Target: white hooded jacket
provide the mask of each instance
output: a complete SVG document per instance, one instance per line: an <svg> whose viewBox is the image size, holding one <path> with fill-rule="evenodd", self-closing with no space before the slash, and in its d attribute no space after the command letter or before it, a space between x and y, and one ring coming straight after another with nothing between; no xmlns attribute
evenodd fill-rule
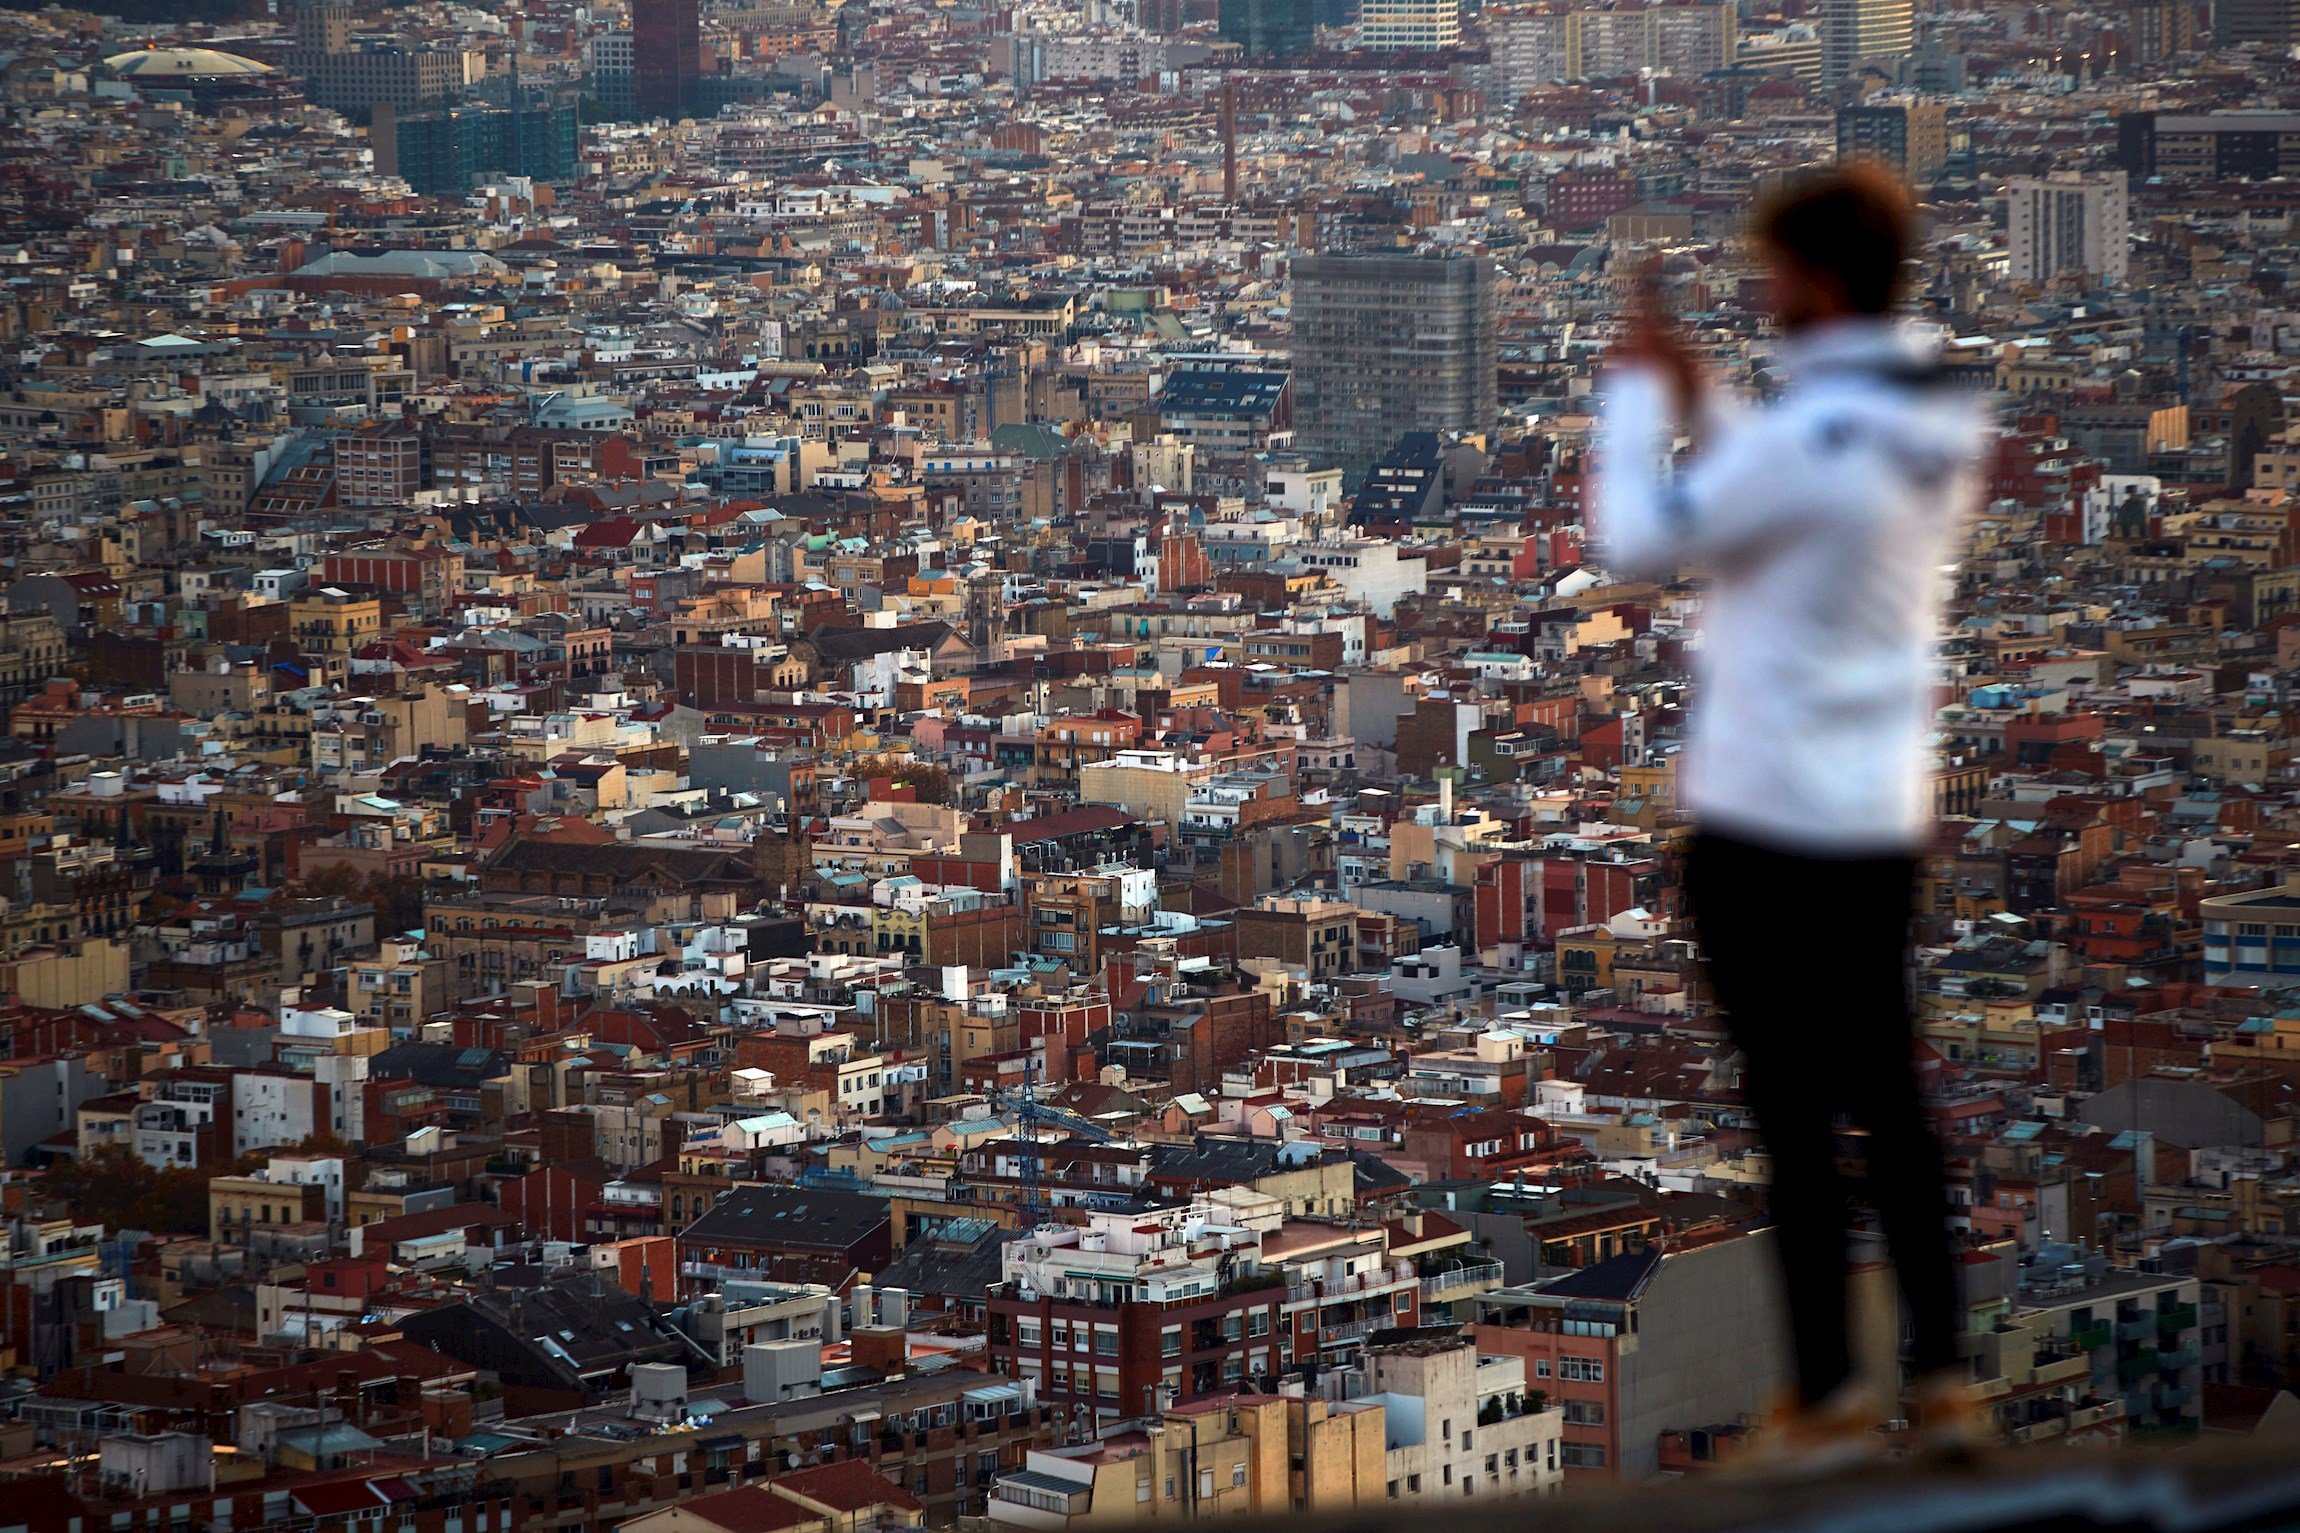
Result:
<svg viewBox="0 0 2300 1533"><path fill-rule="evenodd" d="M1609 383L1593 505L1600 560L1618 575L1661 577L1693 564L1710 575L1691 736L1681 768L1680 796L1702 828L1790 851L1822 855L1886 854L1919 848L1929 826L1932 651L1944 590L1943 570L1978 492L1990 417L1984 399L1942 381L1933 352L1907 330L1884 320L1838 321L1786 338L1776 360L1787 385L1778 401L1709 424L1684 470L1672 474L1667 457L1677 431L1665 381L1650 368L1624 368Z"/></svg>

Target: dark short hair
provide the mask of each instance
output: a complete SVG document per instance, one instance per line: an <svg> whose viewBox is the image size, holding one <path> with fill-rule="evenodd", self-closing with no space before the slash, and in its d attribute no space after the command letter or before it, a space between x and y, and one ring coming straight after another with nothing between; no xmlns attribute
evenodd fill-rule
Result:
<svg viewBox="0 0 2300 1533"><path fill-rule="evenodd" d="M1905 282L1905 263L1916 245L1916 215L1908 188L1899 175L1875 161L1854 161L1801 177L1760 203L1751 228L1758 243L1807 272L1842 284L1847 301L1860 313L1883 314L1892 308Z"/></svg>

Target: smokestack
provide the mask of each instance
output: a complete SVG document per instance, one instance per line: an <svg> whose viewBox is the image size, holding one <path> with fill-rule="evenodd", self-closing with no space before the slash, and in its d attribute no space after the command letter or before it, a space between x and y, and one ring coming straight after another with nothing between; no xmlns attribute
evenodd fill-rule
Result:
<svg viewBox="0 0 2300 1533"><path fill-rule="evenodd" d="M1224 199L1234 205L1239 195L1237 152L1236 99L1235 78L1225 74L1221 112L1221 127L1224 157Z"/></svg>

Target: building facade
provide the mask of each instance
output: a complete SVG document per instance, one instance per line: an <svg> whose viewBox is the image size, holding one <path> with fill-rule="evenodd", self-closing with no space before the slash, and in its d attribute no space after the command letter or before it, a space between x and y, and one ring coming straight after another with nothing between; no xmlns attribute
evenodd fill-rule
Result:
<svg viewBox="0 0 2300 1533"><path fill-rule="evenodd" d="M632 7L633 107L641 118L678 118L694 114L700 92L700 33L698 0L634 0Z"/></svg>
<svg viewBox="0 0 2300 1533"><path fill-rule="evenodd" d="M1356 475L1363 472L1407 431L1486 432L1496 417L1498 356L1494 267L1487 256L1351 255L1300 256L1292 264L1297 443L1315 461L1338 463Z"/></svg>
<svg viewBox="0 0 2300 1533"><path fill-rule="evenodd" d="M1822 44L1824 82L1833 87L1862 64L1895 64L1908 57L1914 44L1913 8L1911 0L1823 0L1816 15Z"/></svg>
<svg viewBox="0 0 2300 1533"><path fill-rule="evenodd" d="M1928 185L1946 164L1948 143L1946 109L1942 103L1910 100L1842 108L1836 122L1837 157L1841 161L1868 159L1882 161L1917 186Z"/></svg>
<svg viewBox="0 0 2300 1533"><path fill-rule="evenodd" d="M2065 273L2078 273L2114 287L2126 282L2129 260L2129 229L2126 186L2120 173L2013 179L2007 190L2011 275L2015 281L2043 284Z"/></svg>
<svg viewBox="0 0 2300 1533"><path fill-rule="evenodd" d="M1461 0L1366 0L1360 11L1359 38L1362 49L1379 52L1408 52L1450 49L1461 41Z"/></svg>

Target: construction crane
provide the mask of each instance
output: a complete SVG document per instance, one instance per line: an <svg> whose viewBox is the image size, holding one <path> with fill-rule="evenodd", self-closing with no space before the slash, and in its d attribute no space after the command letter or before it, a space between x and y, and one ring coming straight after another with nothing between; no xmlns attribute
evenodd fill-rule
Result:
<svg viewBox="0 0 2300 1533"><path fill-rule="evenodd" d="M1016 1112L1017 1135L1021 1146L1020 1165L1021 1201L1026 1227L1033 1228L1043 1222L1046 1211L1043 1198L1042 1173L1037 1130L1039 1110L1036 1100L1036 1055L1026 1052L1023 1084Z"/></svg>
<svg viewBox="0 0 2300 1533"><path fill-rule="evenodd" d="M1026 1051L1023 1080L1014 1102L1017 1138L1022 1148L1020 1158L1021 1203L1026 1219L1033 1225L1042 1221L1049 1209L1044 1193L1040 1127L1052 1127L1093 1144L1108 1144L1116 1137L1111 1130L1069 1110L1038 1101L1037 1052Z"/></svg>

